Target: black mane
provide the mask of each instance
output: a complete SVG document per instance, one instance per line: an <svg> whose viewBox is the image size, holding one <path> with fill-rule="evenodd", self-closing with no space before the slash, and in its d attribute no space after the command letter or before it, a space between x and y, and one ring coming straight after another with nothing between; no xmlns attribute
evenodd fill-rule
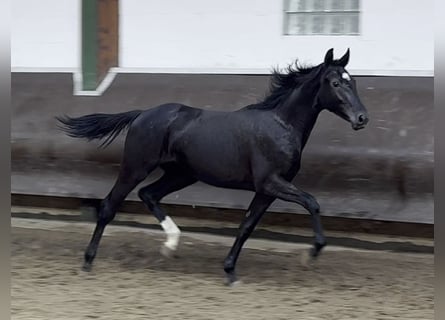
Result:
<svg viewBox="0 0 445 320"><path fill-rule="evenodd" d="M291 64L285 69L286 73L281 73L277 68L273 68L270 84L270 93L262 102L248 106L247 109L273 109L284 100L285 100L292 90L306 82L306 81L313 77L308 77L314 70L319 68L321 66L305 66L299 65L297 61L293 64Z"/></svg>

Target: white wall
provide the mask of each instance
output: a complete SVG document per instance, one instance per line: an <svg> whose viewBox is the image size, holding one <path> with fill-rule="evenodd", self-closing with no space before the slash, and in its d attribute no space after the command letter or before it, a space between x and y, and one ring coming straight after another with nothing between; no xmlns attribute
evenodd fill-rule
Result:
<svg viewBox="0 0 445 320"><path fill-rule="evenodd" d="M76 71L80 66L80 28L81 24L80 5L80 0L14 0L10 2L12 7L11 26L11 66L12 70L29 69L44 69L50 71L59 69Z"/></svg>
<svg viewBox="0 0 445 320"><path fill-rule="evenodd" d="M357 74L399 74L412 75L433 74L434 66L434 37L433 26L434 0L362 0L361 36L283 36L283 0L226 0L222 1L196 0L158 0L154 1L138 0L122 0L120 4L120 66L127 71L218 72L238 72L259 73L268 72L273 65L284 66L297 57L303 62L319 63L328 48L335 47L337 57L344 52L347 47L351 48L350 71Z"/></svg>
<svg viewBox="0 0 445 320"><path fill-rule="evenodd" d="M351 62L348 69L355 74L433 75L434 64L433 0L362 0L361 36L283 36L283 0L149 0L120 0L120 71L153 72L187 72L268 73L273 65L283 66L297 58L306 63L320 63L327 48L334 47L338 57L347 47L351 47ZM80 0L13 0L12 4L11 69L79 70L81 49L80 37L81 23Z"/></svg>

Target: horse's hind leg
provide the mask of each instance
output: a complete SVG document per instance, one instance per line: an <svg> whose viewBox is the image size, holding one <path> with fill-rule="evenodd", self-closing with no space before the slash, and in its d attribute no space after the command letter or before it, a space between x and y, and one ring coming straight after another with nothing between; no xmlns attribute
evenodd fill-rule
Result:
<svg viewBox="0 0 445 320"><path fill-rule="evenodd" d="M166 168L164 168L165 172L163 176L153 183L139 190L138 194L141 199L158 220L160 223L168 238L161 249L161 253L166 256L170 256L177 248L179 242L180 230L174 222L162 209L159 204L160 200L167 195L173 192L184 188L196 182L196 179L182 170L173 166Z"/></svg>
<svg viewBox="0 0 445 320"><path fill-rule="evenodd" d="M148 175L147 171L140 168L137 170L130 170L127 166L123 165L120 171L118 179L110 192L107 196L101 203L98 213L97 221L95 229L89 244L85 252L83 270L87 271L91 270L92 264L96 254L102 235L107 224L111 222L114 218L117 210L130 192Z"/></svg>

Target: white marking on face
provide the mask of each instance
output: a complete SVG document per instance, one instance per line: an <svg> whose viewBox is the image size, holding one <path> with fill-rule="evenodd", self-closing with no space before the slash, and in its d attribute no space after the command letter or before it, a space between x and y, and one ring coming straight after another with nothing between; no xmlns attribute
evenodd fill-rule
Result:
<svg viewBox="0 0 445 320"><path fill-rule="evenodd" d="M348 73L344 72L342 74L342 78L348 81L352 80L351 79Z"/></svg>
<svg viewBox="0 0 445 320"><path fill-rule="evenodd" d="M176 250L178 245L181 232L180 230L174 222L169 216L165 216L167 217L161 222L161 226L165 232L167 236L167 240L164 244L166 247L172 250Z"/></svg>

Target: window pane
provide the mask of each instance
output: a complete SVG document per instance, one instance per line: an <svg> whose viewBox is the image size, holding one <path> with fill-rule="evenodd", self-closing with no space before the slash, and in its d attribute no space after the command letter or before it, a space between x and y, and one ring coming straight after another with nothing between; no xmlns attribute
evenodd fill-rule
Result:
<svg viewBox="0 0 445 320"><path fill-rule="evenodd" d="M332 4L331 9L334 10L341 11L345 9L345 0L332 0Z"/></svg>
<svg viewBox="0 0 445 320"><path fill-rule="evenodd" d="M309 23L308 23L309 21L308 16L304 15L295 15L295 17L297 20L297 33L300 34L306 34L308 29L307 27Z"/></svg>
<svg viewBox="0 0 445 320"><path fill-rule="evenodd" d="M325 10L325 0L314 0L313 5L313 10L316 11L321 11Z"/></svg>
<svg viewBox="0 0 445 320"><path fill-rule="evenodd" d="M296 34L298 33L297 20L295 16L296 15L289 14L287 18L287 34Z"/></svg>
<svg viewBox="0 0 445 320"><path fill-rule="evenodd" d="M359 2L361 1L357 0L348 0L350 1L349 5L349 9L352 10L359 10Z"/></svg>
<svg viewBox="0 0 445 320"><path fill-rule="evenodd" d="M286 10L291 11L297 11L298 9L299 3L302 1L298 0L287 0L286 3L287 1L287 6Z"/></svg>
<svg viewBox="0 0 445 320"><path fill-rule="evenodd" d="M306 1L307 0L300 0L299 3L298 7L298 11L305 11L309 8L306 7L308 7Z"/></svg>
<svg viewBox="0 0 445 320"><path fill-rule="evenodd" d="M288 19L287 33L290 34L306 34L308 30L311 30L308 28L309 24L308 18L312 18L311 17L303 14L289 14Z"/></svg>
<svg viewBox="0 0 445 320"><path fill-rule="evenodd" d="M350 16L348 20L349 24L349 28L348 28L349 33L358 34L359 32L359 14L354 14Z"/></svg>
<svg viewBox="0 0 445 320"><path fill-rule="evenodd" d="M326 0L325 6L325 10L333 10L334 2L338 0Z"/></svg>
<svg viewBox="0 0 445 320"><path fill-rule="evenodd" d="M287 10L290 11L295 12L302 11L306 11L308 8L308 0L288 0L287 5Z"/></svg>
<svg viewBox="0 0 445 320"><path fill-rule="evenodd" d="M323 34L324 32L324 17L321 15L315 15L313 16L312 25L312 33L317 34Z"/></svg>
<svg viewBox="0 0 445 320"><path fill-rule="evenodd" d="M339 34L344 33L344 17L340 15L332 15L331 18L330 23L331 21L331 27L330 29L332 34Z"/></svg>

